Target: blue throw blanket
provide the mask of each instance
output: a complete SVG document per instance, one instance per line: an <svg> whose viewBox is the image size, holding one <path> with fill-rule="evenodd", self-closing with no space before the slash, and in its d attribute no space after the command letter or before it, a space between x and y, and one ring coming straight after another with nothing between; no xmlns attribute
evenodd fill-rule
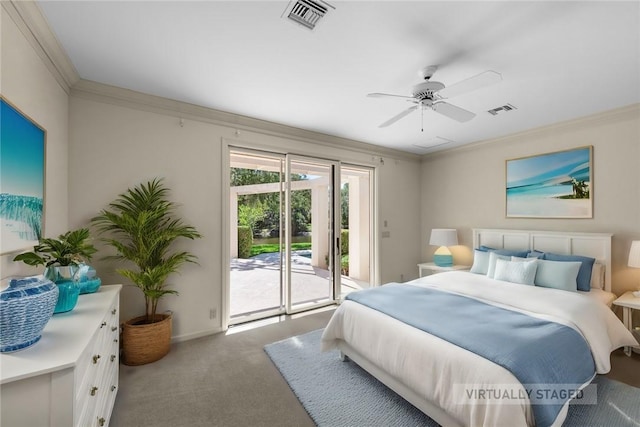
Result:
<svg viewBox="0 0 640 427"><path fill-rule="evenodd" d="M533 414L537 426L550 426L555 420L564 404L572 395L563 396L567 384L581 385L591 380L595 374L595 365L589 346L581 335L570 327L481 302L472 298L432 289L405 284L391 284L348 294L346 299L362 304L475 353L509 370L525 387L531 398ZM528 385L543 386L534 391L527 389ZM554 393L553 385L564 385Z"/></svg>

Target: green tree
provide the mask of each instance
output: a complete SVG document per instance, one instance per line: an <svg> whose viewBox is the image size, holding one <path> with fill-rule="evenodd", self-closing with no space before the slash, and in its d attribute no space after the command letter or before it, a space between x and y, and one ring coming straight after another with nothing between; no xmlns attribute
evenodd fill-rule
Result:
<svg viewBox="0 0 640 427"><path fill-rule="evenodd" d="M263 193L242 195L238 197L239 221L240 226L246 224L240 222L241 216L251 211L262 209L263 215L257 217L252 227L254 232L259 229L280 230L281 195L278 191L269 193ZM298 234L305 231L309 231L311 222L311 190L299 190L291 192L291 204L292 234ZM270 183L276 183L281 181L281 174L276 172L239 168L231 168L230 186L239 186ZM307 180L308 176L301 174L291 174L291 181ZM249 208L240 208L245 205Z"/></svg>
<svg viewBox="0 0 640 427"><path fill-rule="evenodd" d="M254 205L244 204L238 204L238 225L242 226L246 226L250 228L252 235L256 230L256 224L263 219L265 215L264 210L259 200Z"/></svg>
<svg viewBox="0 0 640 427"><path fill-rule="evenodd" d="M291 231L293 235L297 235L303 232L310 231L311 217L311 190L299 190L291 192Z"/></svg>
<svg viewBox="0 0 640 427"><path fill-rule="evenodd" d="M341 225L342 229L349 229L349 184L345 183L341 188Z"/></svg>

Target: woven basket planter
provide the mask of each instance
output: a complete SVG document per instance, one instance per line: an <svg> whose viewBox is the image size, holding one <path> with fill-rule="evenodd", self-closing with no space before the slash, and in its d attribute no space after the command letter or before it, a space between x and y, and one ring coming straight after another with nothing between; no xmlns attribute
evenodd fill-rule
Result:
<svg viewBox="0 0 640 427"><path fill-rule="evenodd" d="M154 362L162 358L169 352L172 332L172 318L171 314L163 314L155 316L156 322L149 324L143 323L145 320L145 316L136 317L127 321L123 324L122 338L123 350L123 364L133 366L146 364Z"/></svg>

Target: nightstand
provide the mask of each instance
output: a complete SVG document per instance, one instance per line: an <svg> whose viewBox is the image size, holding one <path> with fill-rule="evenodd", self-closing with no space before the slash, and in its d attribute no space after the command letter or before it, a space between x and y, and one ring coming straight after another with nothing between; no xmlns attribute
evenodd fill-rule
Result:
<svg viewBox="0 0 640 427"><path fill-rule="evenodd" d="M471 266L460 265L456 265L449 267L444 267L438 266L432 262L427 263L422 263L418 264L419 274L419 278L424 276L423 272L426 270L432 272L428 274L433 274L438 272L451 271L462 271L469 270Z"/></svg>
<svg viewBox="0 0 640 427"><path fill-rule="evenodd" d="M632 310L640 310L640 297L635 297L631 290L622 295L612 303L623 308L623 322L625 326L629 331L633 331ZM624 351L627 356L631 356L632 347L625 347ZM639 347L635 347L637 353Z"/></svg>

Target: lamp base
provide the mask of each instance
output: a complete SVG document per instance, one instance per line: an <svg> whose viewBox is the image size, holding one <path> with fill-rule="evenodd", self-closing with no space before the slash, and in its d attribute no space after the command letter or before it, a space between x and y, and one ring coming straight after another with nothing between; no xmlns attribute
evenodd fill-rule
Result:
<svg viewBox="0 0 640 427"><path fill-rule="evenodd" d="M436 254L433 256L433 260L436 266L443 267L452 267L453 265L453 256L451 255L444 255Z"/></svg>

